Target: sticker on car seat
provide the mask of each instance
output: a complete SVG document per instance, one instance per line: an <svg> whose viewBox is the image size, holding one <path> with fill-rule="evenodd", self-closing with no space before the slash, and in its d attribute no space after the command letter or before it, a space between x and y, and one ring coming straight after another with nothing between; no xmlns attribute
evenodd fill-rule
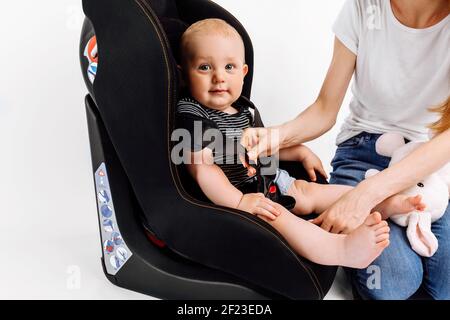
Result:
<svg viewBox="0 0 450 320"><path fill-rule="evenodd" d="M132 254L121 234L117 223L115 210L106 167L105 163L102 163L95 172L95 183L97 203L98 213L100 223L101 239L104 262L107 273L114 276L125 264L132 255Z"/></svg>
<svg viewBox="0 0 450 320"><path fill-rule="evenodd" d="M87 71L87 74L89 79L92 84L94 83L97 72L98 62L98 50L96 36L93 36L87 43L84 51L84 55L87 59L89 63Z"/></svg>

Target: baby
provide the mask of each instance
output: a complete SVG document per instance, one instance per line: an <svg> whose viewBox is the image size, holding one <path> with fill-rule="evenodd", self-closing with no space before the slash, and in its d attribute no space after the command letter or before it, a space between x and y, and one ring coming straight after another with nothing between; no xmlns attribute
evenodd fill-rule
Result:
<svg viewBox="0 0 450 320"><path fill-rule="evenodd" d="M280 205L266 198L263 194L252 192L255 180L250 169L244 166L236 152L232 154L222 151L215 145L194 138L189 150L187 169L207 197L215 204L245 211L258 216L273 226L299 254L314 262L325 265L339 265L356 268L366 268L389 244L389 228L382 218L387 219L391 215L424 208L420 197L393 196L378 205L361 226L348 235L328 233L315 225L296 216L322 212L352 188L347 186L318 184L292 178L286 171L277 169L275 181L281 192L296 198L296 206L292 209L292 213ZM223 137L223 141L239 141L243 130L254 125L253 116L249 109L250 102L246 98L241 96L244 80L249 68L245 63L245 49L243 40L237 31L223 20L215 19L206 19L191 25L182 36L181 43L182 59L180 68L189 91L189 96L182 98L177 105L177 119L179 126L193 133L196 122L218 131ZM306 147L302 145L280 150L279 160L300 161L309 171L312 179L315 179L314 169L325 175L320 160Z"/></svg>

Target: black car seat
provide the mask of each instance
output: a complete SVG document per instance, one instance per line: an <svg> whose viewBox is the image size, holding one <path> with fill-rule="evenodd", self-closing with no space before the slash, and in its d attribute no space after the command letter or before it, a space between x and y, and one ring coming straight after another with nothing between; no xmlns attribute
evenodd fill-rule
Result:
<svg viewBox="0 0 450 320"><path fill-rule="evenodd" d="M89 93L85 99L98 208L99 224L103 252L102 263L106 277L116 285L160 298L177 299L322 299L330 288L337 268L315 264L298 255L278 232L259 218L241 211L214 205L204 197L182 166L174 165L171 160L171 133L174 127L174 110L179 94L179 78L176 66L178 40L186 26L201 19L214 17L223 19L235 27L242 36L246 46L246 60L250 70L245 81L243 95L250 99L253 70L253 51L250 39L242 25L229 13L214 2L206 0L83 0L83 7L86 17L82 32L80 50L81 67ZM293 176L306 178L306 174L299 163L281 163Z"/></svg>

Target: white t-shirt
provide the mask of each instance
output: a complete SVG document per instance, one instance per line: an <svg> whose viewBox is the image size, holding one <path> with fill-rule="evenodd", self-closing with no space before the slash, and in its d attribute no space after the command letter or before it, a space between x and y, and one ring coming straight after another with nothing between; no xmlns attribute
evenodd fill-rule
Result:
<svg viewBox="0 0 450 320"><path fill-rule="evenodd" d="M428 136L427 126L438 119L438 115L429 111L428 108L443 103L450 94L450 14L436 25L423 29L415 29L407 27L397 20L392 10L390 0L347 0L333 27L335 35L347 48L357 55L357 63L352 90L353 96L350 106L350 114L345 121L337 138L337 145L364 131L371 133L382 133L390 131L400 132L409 140L426 140Z"/></svg>

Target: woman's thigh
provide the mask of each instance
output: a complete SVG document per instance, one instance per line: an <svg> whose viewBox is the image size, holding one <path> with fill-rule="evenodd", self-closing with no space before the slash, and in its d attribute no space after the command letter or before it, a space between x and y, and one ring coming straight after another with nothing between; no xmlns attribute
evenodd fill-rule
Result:
<svg viewBox="0 0 450 320"><path fill-rule="evenodd" d="M420 257L411 249L404 229L388 221L391 228L391 240L390 245L374 262L369 268L360 270L350 270L349 273L360 294L365 298L372 299L404 299L412 295L421 284L423 271ZM332 162L333 170L329 183L356 186L365 176L366 171L370 169L384 170L388 166L390 159L376 154L375 143L379 135L363 133L345 142L339 146ZM376 272L378 272L380 277L378 282ZM372 285L369 281L375 281Z"/></svg>
<svg viewBox="0 0 450 320"><path fill-rule="evenodd" d="M332 184L338 184L355 186L360 182L365 179L365 174L368 169L376 169L380 171L384 170L389 164L390 158L378 155L375 150L375 143L380 135L362 133L344 142L338 146L335 156L332 161L333 172L331 173L330 182Z"/></svg>
<svg viewBox="0 0 450 320"><path fill-rule="evenodd" d="M429 258L424 258L425 275L424 282L425 287L429 294L435 299L443 300L441 299L450 300L450 201L446 211L446 212L440 219L432 224L432 230L438 239L439 247L435 254Z"/></svg>

